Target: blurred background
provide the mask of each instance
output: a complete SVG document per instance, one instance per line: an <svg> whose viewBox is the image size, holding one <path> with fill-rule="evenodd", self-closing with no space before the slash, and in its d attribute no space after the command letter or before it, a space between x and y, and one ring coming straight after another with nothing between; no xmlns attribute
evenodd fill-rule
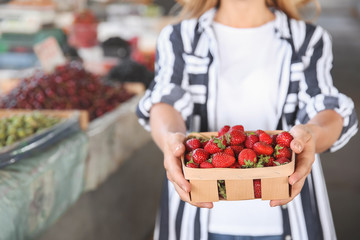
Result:
<svg viewBox="0 0 360 240"><path fill-rule="evenodd" d="M58 148L65 149L60 153L48 148L32 155L30 159L0 169L0 239L83 240L108 239L151 240L164 174L162 154L152 141L150 135L138 125L134 112L135 105L152 79L156 39L160 30L173 19L169 14L178 11L174 0L136 0L132 1L84 0L16 0L10 1L0 0L0 74L1 108L56 109L60 111L71 109L85 109L90 114L86 129L74 135L68 140L56 143ZM329 31L333 39L334 67L332 73L336 87L354 100L359 118L360 114L360 0L320 0L322 12L315 22ZM321 158L338 239L359 239L358 228L360 212L360 138L358 133L345 147L334 153L323 153ZM310 19L315 15L312 6L303 9L303 15ZM89 152L70 157L65 154L71 150L71 146L77 151ZM53 164L57 155L61 164ZM60 98L53 101L52 94L56 94ZM66 63L63 69L54 66ZM106 102L98 102L104 96ZM72 94L71 88L77 89Z"/></svg>

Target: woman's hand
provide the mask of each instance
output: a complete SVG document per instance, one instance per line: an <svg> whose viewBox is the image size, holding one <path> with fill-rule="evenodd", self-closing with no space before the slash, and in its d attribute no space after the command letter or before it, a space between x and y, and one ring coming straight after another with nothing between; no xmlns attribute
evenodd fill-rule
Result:
<svg viewBox="0 0 360 240"><path fill-rule="evenodd" d="M286 204L294 199L300 192L304 184L306 178L310 172L315 159L316 147L315 137L312 129L312 125L296 125L289 131L294 138L290 146L292 150L296 153L295 171L289 178L289 184L292 185L291 197L289 199L277 200L273 200L269 203L272 207Z"/></svg>
<svg viewBox="0 0 360 240"><path fill-rule="evenodd" d="M185 140L185 135L181 133L168 133L165 138L164 145L164 166L167 174L167 178L172 182L177 192L182 200L190 203L190 201L189 193L191 189L190 183L185 179L182 171L182 167L180 158L184 154L185 150L184 142ZM214 203L209 202L203 203L191 203L193 205L197 207L208 208L212 208Z"/></svg>

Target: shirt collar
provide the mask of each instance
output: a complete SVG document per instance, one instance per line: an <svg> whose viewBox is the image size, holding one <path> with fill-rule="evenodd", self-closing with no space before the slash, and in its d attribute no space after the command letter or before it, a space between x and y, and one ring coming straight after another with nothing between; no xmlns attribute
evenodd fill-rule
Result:
<svg viewBox="0 0 360 240"><path fill-rule="evenodd" d="M272 10L276 17L274 26L276 35L280 38L287 39L291 38L288 22L289 19L285 13L279 10L273 9ZM217 9L218 8L211 8L211 9L207 11L202 15L200 17L198 21L199 21L199 31L203 31L206 29L210 28L215 16Z"/></svg>

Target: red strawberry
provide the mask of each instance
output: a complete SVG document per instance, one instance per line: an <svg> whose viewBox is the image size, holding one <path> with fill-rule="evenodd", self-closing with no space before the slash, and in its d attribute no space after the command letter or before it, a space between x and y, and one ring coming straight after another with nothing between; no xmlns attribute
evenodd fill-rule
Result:
<svg viewBox="0 0 360 240"><path fill-rule="evenodd" d="M186 162L190 162L192 158L192 152L188 152L185 156L185 158Z"/></svg>
<svg viewBox="0 0 360 240"><path fill-rule="evenodd" d="M272 137L268 134L264 132L262 133L260 133L259 136L259 141L264 142L270 145L271 145L273 140L272 141Z"/></svg>
<svg viewBox="0 0 360 240"><path fill-rule="evenodd" d="M205 145L204 150L211 154L212 154L223 151L226 147L226 145L224 143L224 139L220 138L214 138L210 139L208 143Z"/></svg>
<svg viewBox="0 0 360 240"><path fill-rule="evenodd" d="M230 146L226 148L223 152L227 154L235 157L235 156L234 152Z"/></svg>
<svg viewBox="0 0 360 240"><path fill-rule="evenodd" d="M254 166L257 161L256 153L253 150L249 149L243 149L240 153L238 157L238 161L242 168L243 167L247 168L251 167L255 167Z"/></svg>
<svg viewBox="0 0 360 240"><path fill-rule="evenodd" d="M199 149L195 149L192 153L192 156L194 163L199 164L200 164L205 161L209 158L209 153L203 149L201 148L197 148Z"/></svg>
<svg viewBox="0 0 360 240"><path fill-rule="evenodd" d="M218 190L219 200L225 200L227 199L226 192L225 181L223 180L218 180L217 182L218 186Z"/></svg>
<svg viewBox="0 0 360 240"><path fill-rule="evenodd" d="M245 142L246 149L247 148L251 149L253 148L253 144L259 141L259 140L258 136L254 134L251 134L247 136Z"/></svg>
<svg viewBox="0 0 360 240"><path fill-rule="evenodd" d="M215 168L227 168L231 166L236 161L235 158L235 157L229 155L222 152L217 152L219 153L215 153L212 158L212 164L213 164Z"/></svg>
<svg viewBox="0 0 360 240"><path fill-rule="evenodd" d="M196 164L192 162L188 162L186 165L186 167L193 168L199 168L199 165Z"/></svg>
<svg viewBox="0 0 360 240"><path fill-rule="evenodd" d="M204 148L205 146L209 141L209 139L201 139L200 143L201 141L201 147Z"/></svg>
<svg viewBox="0 0 360 240"><path fill-rule="evenodd" d="M291 153L290 149L284 146L282 146L278 144L278 145L275 146L275 150L274 157L277 159L284 157L289 159L290 157L291 159Z"/></svg>
<svg viewBox="0 0 360 240"><path fill-rule="evenodd" d="M230 145L240 145L245 141L246 137L245 133L244 132L239 130L234 129L232 130L231 130L224 135L229 146Z"/></svg>
<svg viewBox="0 0 360 240"><path fill-rule="evenodd" d="M275 135L272 135L272 145L275 146L276 144L276 139L278 135L277 134L273 134Z"/></svg>
<svg viewBox="0 0 360 240"><path fill-rule="evenodd" d="M229 167L231 168L241 168L241 165L237 162L234 163L234 164Z"/></svg>
<svg viewBox="0 0 360 240"><path fill-rule="evenodd" d="M236 126L232 126L230 130L239 130L244 132L244 127L241 125L234 125Z"/></svg>
<svg viewBox="0 0 360 240"><path fill-rule="evenodd" d="M254 197L257 198L261 198L261 180L259 179L255 179L253 180L254 190Z"/></svg>
<svg viewBox="0 0 360 240"><path fill-rule="evenodd" d="M218 136L222 136L223 135L229 131L230 127L229 125L227 125L223 126L220 130L219 132L218 130Z"/></svg>
<svg viewBox="0 0 360 240"><path fill-rule="evenodd" d="M274 158L270 156L266 156L264 160L264 166L266 167L273 166L277 166L273 163L275 159Z"/></svg>
<svg viewBox="0 0 360 240"><path fill-rule="evenodd" d="M200 165L200 168L214 168L213 164L207 161L205 161L206 162L202 162Z"/></svg>
<svg viewBox="0 0 360 240"><path fill-rule="evenodd" d="M192 138L188 139L185 143L186 150L189 152L196 149L201 147L201 144L199 139L195 138Z"/></svg>
<svg viewBox="0 0 360 240"><path fill-rule="evenodd" d="M274 163L274 166L278 166L286 164L290 162L290 160L286 158L282 157L283 158L280 158L276 160L272 163Z"/></svg>
<svg viewBox="0 0 360 240"><path fill-rule="evenodd" d="M285 132L281 132L276 138L276 143L282 145L286 147L290 147L290 144L293 139L292 135L288 132L284 131Z"/></svg>
<svg viewBox="0 0 360 240"><path fill-rule="evenodd" d="M259 129L260 130L255 131L255 132L258 136L262 133L266 133L264 131Z"/></svg>
<svg viewBox="0 0 360 240"><path fill-rule="evenodd" d="M230 146L231 148L234 152L235 156L238 156L240 152L244 149L244 146L240 145L238 146Z"/></svg>
<svg viewBox="0 0 360 240"><path fill-rule="evenodd" d="M269 144L262 142L258 142L253 145L253 149L256 153L258 155L271 155L273 152L273 148Z"/></svg>

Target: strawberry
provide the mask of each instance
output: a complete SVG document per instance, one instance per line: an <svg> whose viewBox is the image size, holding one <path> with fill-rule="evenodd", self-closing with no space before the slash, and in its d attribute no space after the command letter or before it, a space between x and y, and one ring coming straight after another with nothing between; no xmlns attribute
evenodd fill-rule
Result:
<svg viewBox="0 0 360 240"><path fill-rule="evenodd" d="M227 168L231 166L236 161L235 158L235 157L229 155L222 152L217 152L219 153L215 153L212 158L212 164L217 168Z"/></svg>
<svg viewBox="0 0 360 240"><path fill-rule="evenodd" d="M218 189L219 199L222 200L226 200L227 198L226 194L225 181L223 180L219 180L217 181L218 185Z"/></svg>
<svg viewBox="0 0 360 240"><path fill-rule="evenodd" d="M264 166L266 167L273 166L277 166L273 163L274 161L275 160L274 157L268 156L264 156Z"/></svg>
<svg viewBox="0 0 360 240"><path fill-rule="evenodd" d="M186 167L193 168L199 168L199 165L198 165L193 162L188 162L186 165Z"/></svg>
<svg viewBox="0 0 360 240"><path fill-rule="evenodd" d="M239 130L234 129L232 130L231 130L224 135L229 146L230 145L240 145L245 141L246 137L245 133L244 132Z"/></svg>
<svg viewBox="0 0 360 240"><path fill-rule="evenodd" d="M258 129L259 130L255 131L256 135L258 135L258 136L262 133L266 133L262 130Z"/></svg>
<svg viewBox="0 0 360 240"><path fill-rule="evenodd" d="M192 156L194 163L199 164L200 164L205 161L209 158L209 153L203 149L201 148L197 148L199 149L195 149L192 153Z"/></svg>
<svg viewBox="0 0 360 240"><path fill-rule="evenodd" d="M192 158L192 152L188 152L185 156L185 158L186 162L190 162Z"/></svg>
<svg viewBox="0 0 360 240"><path fill-rule="evenodd" d="M233 150L230 146L226 148L223 152L234 157L235 157L235 155Z"/></svg>
<svg viewBox="0 0 360 240"><path fill-rule="evenodd" d="M230 168L241 168L241 165L237 162L234 163L234 164L229 167Z"/></svg>
<svg viewBox="0 0 360 240"><path fill-rule="evenodd" d="M232 126L230 130L239 130L244 132L244 127L241 125L234 125L236 126Z"/></svg>
<svg viewBox="0 0 360 240"><path fill-rule="evenodd" d="M274 163L274 166L278 166L286 164L290 162L290 160L286 158L282 157L283 158L280 158L276 160L272 163Z"/></svg>
<svg viewBox="0 0 360 240"><path fill-rule="evenodd" d="M259 179L255 179L253 180L254 190L254 197L257 198L261 198L261 180Z"/></svg>
<svg viewBox="0 0 360 240"><path fill-rule="evenodd" d="M290 147L290 144L293 139L293 136L288 132L284 131L279 134L278 135L276 138L276 143L286 147Z"/></svg>
<svg viewBox="0 0 360 240"><path fill-rule="evenodd" d="M253 148L253 144L259 141L259 140L258 136L254 134L251 134L247 136L245 142L246 149L247 148L251 149Z"/></svg>
<svg viewBox="0 0 360 240"><path fill-rule="evenodd" d="M213 164L207 161L205 161L206 162L202 162L200 165L200 168L214 168Z"/></svg>
<svg viewBox="0 0 360 240"><path fill-rule="evenodd" d="M272 146L275 146L276 144L276 139L278 135L277 134L273 134L275 135L272 135Z"/></svg>
<svg viewBox="0 0 360 240"><path fill-rule="evenodd" d="M284 157L290 159L291 157L291 150L289 148L278 144L278 145L275 146L274 158L275 157L277 159Z"/></svg>
<svg viewBox="0 0 360 240"><path fill-rule="evenodd" d="M238 156L240 152L244 149L244 146L240 145L238 146L230 146L233 151L236 157L237 156Z"/></svg>
<svg viewBox="0 0 360 240"><path fill-rule="evenodd" d="M227 125L223 126L220 130L219 132L218 130L218 136L222 136L229 131L230 127L229 125Z"/></svg>
<svg viewBox="0 0 360 240"><path fill-rule="evenodd" d="M214 138L210 139L208 143L205 145L204 150L211 154L212 154L223 151L226 147L226 144L224 142L224 138L223 140L221 136L220 138Z"/></svg>
<svg viewBox="0 0 360 240"><path fill-rule="evenodd" d="M200 140L201 144L201 148L204 148L205 146L209 141L209 139L202 139Z"/></svg>
<svg viewBox="0 0 360 240"><path fill-rule="evenodd" d="M264 132L262 133L260 133L259 136L259 141L264 142L270 145L271 145L273 140L272 141L272 137L268 134Z"/></svg>
<svg viewBox="0 0 360 240"><path fill-rule="evenodd" d="M201 144L199 139L195 138L192 138L188 139L185 143L186 150L189 152L196 149L201 147Z"/></svg>
<svg viewBox="0 0 360 240"><path fill-rule="evenodd" d="M253 146L253 150L255 151L257 155L271 155L273 152L273 148L269 144L262 142L256 142Z"/></svg>
<svg viewBox="0 0 360 240"><path fill-rule="evenodd" d="M240 153L238 157L238 162L241 166L242 167L248 168L250 167L254 167L255 163L256 165L257 159L256 154L253 150L249 149L243 149Z"/></svg>

